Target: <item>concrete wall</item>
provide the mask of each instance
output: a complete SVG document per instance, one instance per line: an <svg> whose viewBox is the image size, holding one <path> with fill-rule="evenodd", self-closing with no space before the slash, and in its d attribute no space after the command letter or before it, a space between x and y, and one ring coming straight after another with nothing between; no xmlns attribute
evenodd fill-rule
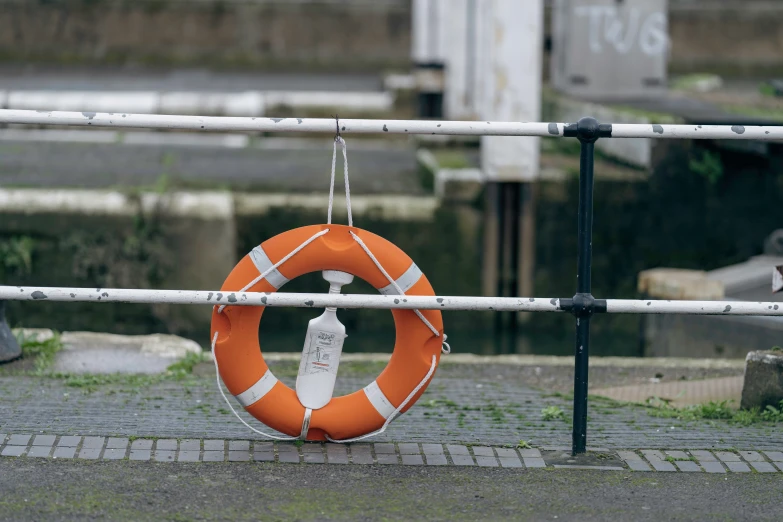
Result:
<svg viewBox="0 0 783 522"><path fill-rule="evenodd" d="M120 63L208 65L344 70L406 66L410 62L411 22L411 0L48 0L0 0L0 62L49 61L68 63ZM669 0L669 26L672 43L670 66L671 71L694 71L783 70L783 2L775 0ZM545 10L545 31L551 32L551 2L547 2ZM549 66L545 63L544 74L548 75Z"/></svg>
<svg viewBox="0 0 783 522"><path fill-rule="evenodd" d="M0 5L0 58L9 61L39 60L65 62L129 62L196 65L217 64L228 66L274 66L280 68L304 68L355 69L408 63L410 50L410 0L343 0L339 1L229 0L64 0L57 1L19 0L1 0Z"/></svg>

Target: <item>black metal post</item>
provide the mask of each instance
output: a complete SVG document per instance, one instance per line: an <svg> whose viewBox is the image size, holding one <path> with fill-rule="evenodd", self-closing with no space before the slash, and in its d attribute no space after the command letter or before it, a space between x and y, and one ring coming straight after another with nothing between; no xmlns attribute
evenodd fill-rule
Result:
<svg viewBox="0 0 783 522"><path fill-rule="evenodd" d="M576 137L581 144L580 160L578 227L577 289L570 307L576 319L573 425L572 442L572 455L586 452L588 371L590 327L590 318L595 311L605 311L605 305L596 302L591 293L592 234L593 214L594 160L594 145L599 137L611 137L611 125L601 125L593 118L586 117L579 120L578 124L566 126L564 136Z"/></svg>

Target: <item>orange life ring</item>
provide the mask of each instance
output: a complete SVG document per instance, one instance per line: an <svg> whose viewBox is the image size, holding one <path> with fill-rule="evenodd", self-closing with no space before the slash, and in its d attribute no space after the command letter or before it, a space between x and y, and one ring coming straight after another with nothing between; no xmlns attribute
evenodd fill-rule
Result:
<svg viewBox="0 0 783 522"><path fill-rule="evenodd" d="M358 228L332 224L306 226L279 234L256 247L237 264L223 284L221 292L237 292L316 233L328 228L329 232L319 237L247 291L274 292L289 280L307 273L324 270L340 270L361 278L384 294L399 294L350 234L352 232L362 239L385 269L407 295L435 295L431 285L409 256L392 243L374 234ZM387 366L373 383L351 394L333 398L325 407L312 411L306 440L348 439L369 433L380 428L394 411L422 381L432 367L434 355L437 365L441 353L443 326L440 310L424 310L420 311L441 335L437 337L412 310L392 309L397 337L393 352ZM211 324L212 338L217 334L215 351L221 377L228 389L253 417L275 430L297 437L302 432L305 409L299 402L295 391L276 379L265 363L259 343L259 326L264 307L234 306L223 300L226 307L220 312L214 307ZM427 388L425 383L402 411L406 411Z"/></svg>

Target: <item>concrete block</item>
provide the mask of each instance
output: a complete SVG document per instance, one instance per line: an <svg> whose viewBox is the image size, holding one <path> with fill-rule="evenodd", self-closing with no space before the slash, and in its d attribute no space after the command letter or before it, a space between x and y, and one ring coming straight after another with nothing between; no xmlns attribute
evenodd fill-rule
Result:
<svg viewBox="0 0 783 522"><path fill-rule="evenodd" d="M75 457L76 447L57 447L54 452L53 458L58 459L58 458L67 459L71 459Z"/></svg>
<svg viewBox="0 0 783 522"><path fill-rule="evenodd" d="M378 464L395 465L399 463L398 458L396 454L384 453L378 454L376 451L376 456Z"/></svg>
<svg viewBox="0 0 783 522"><path fill-rule="evenodd" d="M198 462L200 455L200 451L196 450L180 450L177 460L180 462Z"/></svg>
<svg viewBox="0 0 783 522"><path fill-rule="evenodd" d="M229 441L229 451L250 451L250 441Z"/></svg>
<svg viewBox="0 0 783 522"><path fill-rule="evenodd" d="M235 451L229 450L228 460L231 462L244 462L250 460L250 454L249 450L245 451L239 450L241 451Z"/></svg>
<svg viewBox="0 0 783 522"><path fill-rule="evenodd" d="M641 293L655 299L680 300L719 300L724 298L724 286L722 281L708 279L705 271L668 268L657 268L639 272L637 284L637 290Z"/></svg>
<svg viewBox="0 0 783 522"><path fill-rule="evenodd" d="M82 446L83 450L85 448L101 449L105 442L105 437L85 437Z"/></svg>
<svg viewBox="0 0 783 522"><path fill-rule="evenodd" d="M545 468L546 464L543 458L537 457L524 457L523 459L524 463L527 468Z"/></svg>
<svg viewBox="0 0 783 522"><path fill-rule="evenodd" d="M425 454L426 464L429 465L448 465L445 455L441 454Z"/></svg>
<svg viewBox="0 0 783 522"><path fill-rule="evenodd" d="M497 467L498 463L497 459L493 456L492 457L488 456L476 456L475 459L478 466L485 467Z"/></svg>
<svg viewBox="0 0 783 522"><path fill-rule="evenodd" d="M223 462L225 458L224 451L222 450L219 451L205 450L203 456L203 462Z"/></svg>
<svg viewBox="0 0 783 522"><path fill-rule="evenodd" d="M374 449L376 454L392 454L396 453L395 445L390 443L374 443Z"/></svg>
<svg viewBox="0 0 783 522"><path fill-rule="evenodd" d="M126 452L126 448L108 448L104 451L103 460L120 460L125 458Z"/></svg>
<svg viewBox="0 0 783 522"><path fill-rule="evenodd" d="M162 450L156 449L153 455L154 460L160 462L173 462L175 459L176 451L172 450Z"/></svg>
<svg viewBox="0 0 783 522"><path fill-rule="evenodd" d="M448 445L447 447L448 451L451 456L460 455L470 455L468 448L466 446L456 445Z"/></svg>
<svg viewBox="0 0 783 522"><path fill-rule="evenodd" d="M201 441L198 439L185 439L180 442L180 451L194 451L199 452L201 448Z"/></svg>
<svg viewBox="0 0 783 522"><path fill-rule="evenodd" d="M224 451L225 447L225 441L221 440L204 440L204 451Z"/></svg>
<svg viewBox="0 0 783 522"><path fill-rule="evenodd" d="M57 436L51 435L36 435L33 440L33 446L52 446Z"/></svg>
<svg viewBox="0 0 783 522"><path fill-rule="evenodd" d="M26 446L29 442L31 438L31 435L11 435L7 443L8 445L21 446Z"/></svg>
<svg viewBox="0 0 783 522"><path fill-rule="evenodd" d="M749 408L758 407L762 409L769 405L777 408L783 400L783 352L771 351L756 351L748 353L746 360L745 376L742 394L741 408Z"/></svg>
<svg viewBox="0 0 783 522"><path fill-rule="evenodd" d="M402 454L402 465L423 465L424 463L421 454Z"/></svg>
<svg viewBox="0 0 783 522"><path fill-rule="evenodd" d="M153 441L149 439L136 439L131 444L131 450L151 450L153 443Z"/></svg>
<svg viewBox="0 0 783 522"><path fill-rule="evenodd" d="M368 445L364 445L360 446L352 445L351 448L351 459L354 464L373 464L373 457L371 451L371 447ZM385 454L390 455L396 459L396 454Z"/></svg>
<svg viewBox="0 0 783 522"><path fill-rule="evenodd" d="M753 460L750 464L757 472L762 473L776 473L777 469L771 464L763 461L759 462Z"/></svg>
<svg viewBox="0 0 783 522"><path fill-rule="evenodd" d="M409 455L420 454L421 452L418 444L412 443L401 443L398 445L400 454L405 455Z"/></svg>
<svg viewBox="0 0 783 522"><path fill-rule="evenodd" d="M136 461L149 461L151 458L151 449L132 449L129 456L129 460Z"/></svg>
<svg viewBox="0 0 783 522"><path fill-rule="evenodd" d="M61 436L57 444L58 447L77 447L81 441L82 437L78 436Z"/></svg>
<svg viewBox="0 0 783 522"><path fill-rule="evenodd" d="M15 446L7 445L2 451L0 455L5 456L21 456L27 448L26 446Z"/></svg>
<svg viewBox="0 0 783 522"><path fill-rule="evenodd" d="M161 439L156 442L155 447L156 451L176 451L178 448L178 441L175 439Z"/></svg>
<svg viewBox="0 0 783 522"><path fill-rule="evenodd" d="M52 446L32 446L26 455L29 457L48 457L52 451Z"/></svg>
<svg viewBox="0 0 783 522"><path fill-rule="evenodd" d="M494 453L492 447L487 447L475 446L472 448L474 456L494 457Z"/></svg>
<svg viewBox="0 0 783 522"><path fill-rule="evenodd" d="M273 452L267 451L256 451L253 457L255 461L270 462L274 462L275 458Z"/></svg>
<svg viewBox="0 0 783 522"><path fill-rule="evenodd" d="M471 456L466 454L451 454L451 458L454 465L459 466L474 466L475 462Z"/></svg>
<svg viewBox="0 0 783 522"><path fill-rule="evenodd" d="M129 439L127 438L118 438L110 437L107 442L106 447L108 449L126 449L128 445Z"/></svg>

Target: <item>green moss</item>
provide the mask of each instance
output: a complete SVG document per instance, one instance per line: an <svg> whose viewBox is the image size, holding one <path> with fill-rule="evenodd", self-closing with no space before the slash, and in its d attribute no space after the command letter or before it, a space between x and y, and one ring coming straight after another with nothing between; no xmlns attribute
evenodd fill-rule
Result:
<svg viewBox="0 0 783 522"><path fill-rule="evenodd" d="M62 349L62 341L59 333L54 332L52 337L43 341L38 341L35 336L25 336L23 331L19 331L17 335L17 341L22 351L23 358L35 358L34 373L38 375L44 374L50 367L54 360L56 353Z"/></svg>
<svg viewBox="0 0 783 522"><path fill-rule="evenodd" d="M556 406L549 406L541 409L541 414L542 420L546 421L559 420L564 420L565 413L560 407Z"/></svg>

